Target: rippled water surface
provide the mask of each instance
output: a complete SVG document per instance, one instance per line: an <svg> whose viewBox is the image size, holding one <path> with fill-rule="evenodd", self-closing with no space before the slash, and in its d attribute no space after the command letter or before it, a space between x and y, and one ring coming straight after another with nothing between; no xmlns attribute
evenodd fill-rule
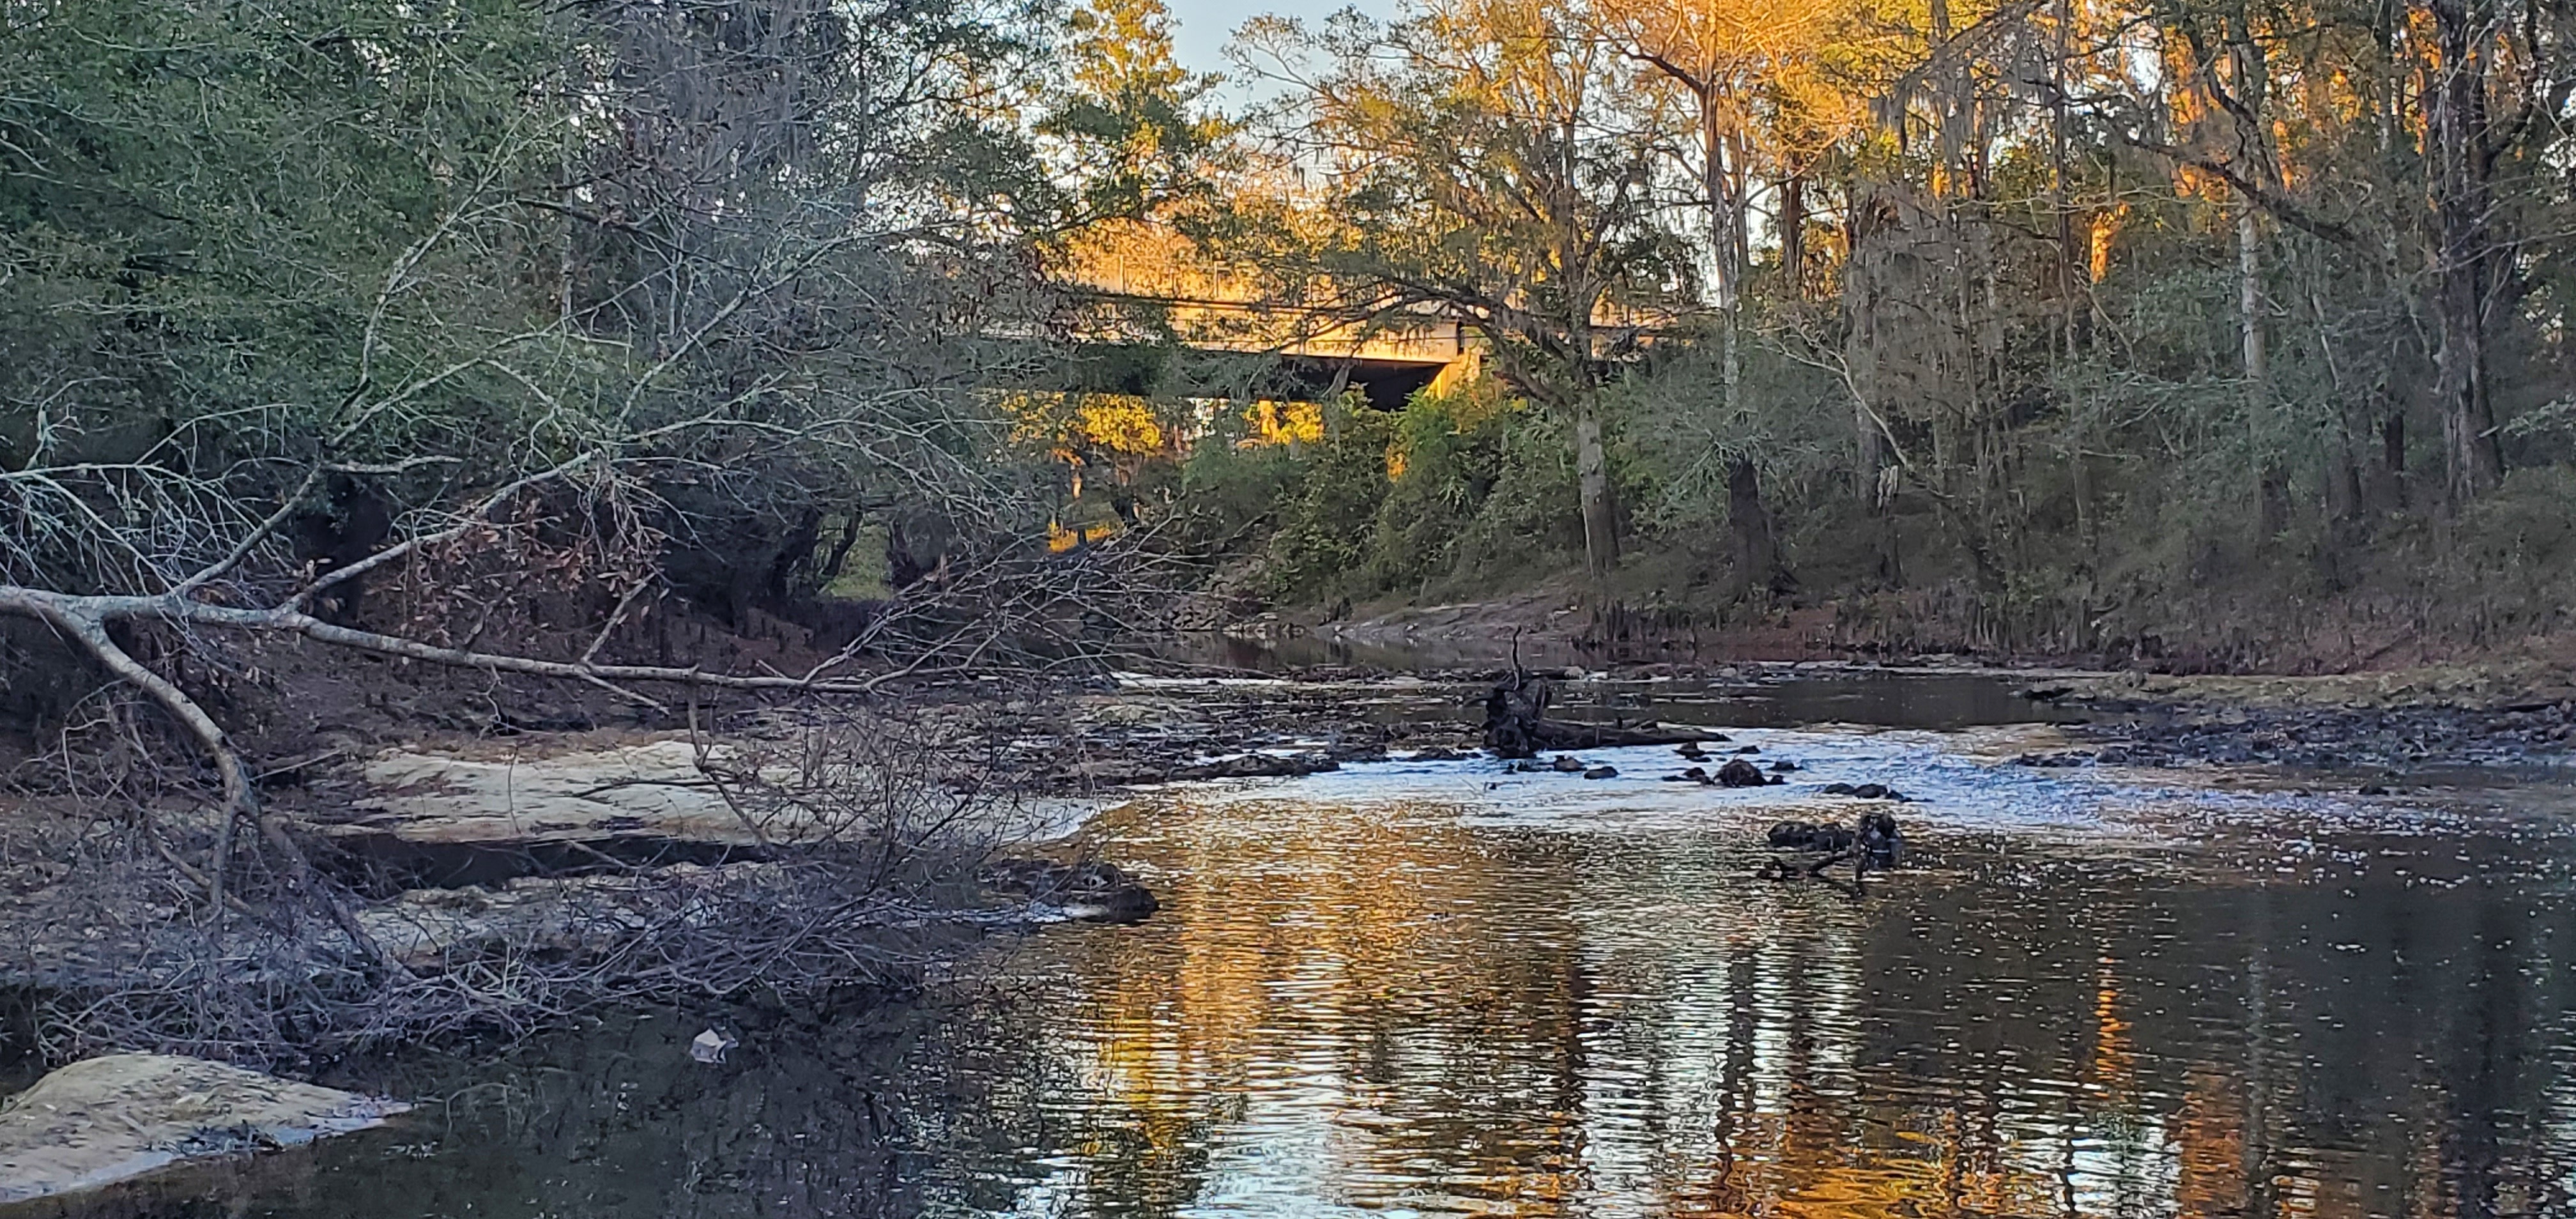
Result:
<svg viewBox="0 0 2576 1219"><path fill-rule="evenodd" d="M1780 729L1735 734L1803 767L1786 786L1734 793L1658 782L1668 751L1605 751L1621 779L1504 775L1495 763L1391 763L1293 781L1159 795L1106 815L1092 830L1099 851L1147 876L1167 908L1139 927L1059 926L996 951L990 988L898 1011L780 1014L759 1022L725 1067L695 1068L679 1049L701 1018L625 1023L541 1046L508 1065L414 1063L380 1082L449 1098L408 1124L137 1201L145 1213L431 1216L876 1215L1146 1216L1543 1215L2576 1215L2576 922L2564 791L2531 789L2364 799L2178 773L2034 770L2003 764L2041 729ZM1757 881L1761 828L1785 815L1852 814L1814 791L1832 780L1895 782L1916 861L1867 885Z"/></svg>

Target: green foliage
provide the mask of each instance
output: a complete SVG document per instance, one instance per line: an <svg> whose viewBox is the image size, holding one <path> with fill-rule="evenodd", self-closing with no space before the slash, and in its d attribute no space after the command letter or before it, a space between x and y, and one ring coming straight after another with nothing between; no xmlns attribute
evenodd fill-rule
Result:
<svg viewBox="0 0 2576 1219"><path fill-rule="evenodd" d="M2555 113L2575 74L2567 13L2544 6L2173 5L1938 17L1874 8L1782 18L1757 51L1705 4L1470 4L1425 0L1397 24L1257 22L1244 48L1297 92L1285 164L1331 163L1318 185L1246 192L1236 250L1280 277L1279 299L1402 320L1435 313L1477 334L1491 368L1555 419L1605 425L1608 477L1584 483L1597 576L1614 548L1660 571L1788 562L1809 600L1898 603L1883 620L1963 623L1964 643L2092 648L2218 622L2301 597L2417 596L2429 571L2472 580L2509 571L2526 551L2421 541L2475 523L2527 540L2576 509L2530 492L2571 461L2568 242L2570 127L2512 117ZM1337 534L1334 567L1345 586L1415 595L1491 563L1480 531L1522 530L1524 554L1552 552L1508 498L1560 484L1516 439L1547 434L1533 423L1398 436L1414 465L1385 489L1375 540L1358 554ZM1746 215L1798 220L1799 248L1739 249ZM1621 545L1600 545L1604 481L1616 489ZM1802 40L1852 43L1834 71ZM1680 224L1668 186L1710 210ZM2143 60L2116 30L2132 31L2164 48ZM1736 572L1730 590L1780 585Z"/></svg>
<svg viewBox="0 0 2576 1219"><path fill-rule="evenodd" d="M1326 409L1325 436L1315 443L1245 446L1226 433L1201 440L1184 464L1178 494L1198 546L1260 556L1266 595L1286 604L1424 594L1432 590L1476 591L1560 565L1581 552L1574 473L1560 432L1489 380L1447 394L1419 393L1398 413L1372 409L1355 398Z"/></svg>
<svg viewBox="0 0 2576 1219"><path fill-rule="evenodd" d="M1653 537L1668 539L1706 538L1729 521L1727 463L1738 456L1755 462L1772 490L1799 497L1832 483L1821 499L1847 490L1836 474L1848 464L1851 426L1847 393L1827 371L1797 361L1781 343L1745 342L1739 351L1739 391L1731 408L1723 388L1722 337L1707 333L1679 333L1607 393L1606 408L1621 423L1627 483L1622 492L1634 506L1635 522Z"/></svg>
<svg viewBox="0 0 2576 1219"><path fill-rule="evenodd" d="M1421 595L1436 588L1473 589L1561 564L1581 553L1577 484L1563 433L1493 382L1480 379L1446 395L1418 393L1397 418L1392 451L1400 456L1401 476L1394 479L1375 522L1370 591Z"/></svg>
<svg viewBox="0 0 2576 1219"><path fill-rule="evenodd" d="M0 362L0 464L19 466L73 433L96 459L127 460L168 440L220 461L270 455L276 446L245 435L319 434L355 423L345 413L368 384L400 385L424 378L466 349L525 329L539 301L489 260L518 251L481 216L466 214L487 193L541 182L563 129L530 96L563 47L528 6L508 3L448 4L427 17L397 8L307 0L241 9L157 0L18 6L0 48L0 338L9 348ZM524 425L479 407L523 397L480 369L435 383L361 430L385 446L431 431L447 442ZM456 240L422 246L441 229L463 229Z"/></svg>
<svg viewBox="0 0 2576 1219"><path fill-rule="evenodd" d="M1185 544L1191 549L1216 554L1259 547L1273 528L1281 505L1288 499L1300 472L1299 456L1285 446L1244 449L1223 438L1203 439L1182 463L1177 498L1184 511Z"/></svg>
<svg viewBox="0 0 2576 1219"><path fill-rule="evenodd" d="M0 539L0 580L79 590L158 590L252 536L276 578L291 559L259 522L324 505L293 502L301 487L379 498L404 520L431 521L520 478L569 469L551 488L635 548L669 538L676 580L732 592L800 565L818 523L913 504L987 531L1034 537L1033 477L1004 443L1008 423L978 397L1028 346L987 336L1014 327L1030 299L1018 235L993 222L989 183L1030 162L1025 133L971 84L1038 55L1018 11L976 0L721 0L676 19L662 7L467 0L424 8L316 0L234 7L167 0L39 1L10 8L0 46L0 500L13 514Z"/></svg>
<svg viewBox="0 0 2576 1219"><path fill-rule="evenodd" d="M1325 596L1365 590L1374 522L1390 486L1385 459L1394 421L1382 413L1342 403L1327 408L1326 437L1299 458L1294 480L1278 507L1278 524L1269 541L1269 573L1277 592L1292 596Z"/></svg>
<svg viewBox="0 0 2576 1219"><path fill-rule="evenodd" d="M583 342L552 327L556 310L530 276L542 257L511 198L559 175L571 114L546 91L572 47L543 13L521 4L477 1L418 10L311 0L247 7L149 0L15 5L0 43L0 470L16 527L0 533L0 579L92 591L157 588L173 568L210 561L320 465L374 470L424 486L455 485L467 471L505 471L567 452L591 439L583 415L634 357L624 346Z"/></svg>
<svg viewBox="0 0 2576 1219"><path fill-rule="evenodd" d="M1059 179L1069 187L1057 225L1077 226L1099 220L1156 216L1205 200L1213 191L1208 171L1227 157L1235 127L1206 104L1219 79L1183 69L1175 58L1168 11L1162 0L1085 0L1066 16L1064 57L1070 79L1055 95L1034 128Z"/></svg>

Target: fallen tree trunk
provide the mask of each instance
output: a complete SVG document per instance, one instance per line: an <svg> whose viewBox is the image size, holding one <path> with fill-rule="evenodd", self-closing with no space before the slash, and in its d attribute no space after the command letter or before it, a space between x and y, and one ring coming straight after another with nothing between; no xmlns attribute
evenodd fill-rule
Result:
<svg viewBox="0 0 2576 1219"><path fill-rule="evenodd" d="M1498 683L1488 692L1483 739L1485 747L1504 759L1528 759L1540 752L1631 746L1676 745L1707 739L1709 734L1701 730L1671 728L1660 725L1635 726L1597 724L1549 718L1546 714L1551 692L1547 684L1516 671L1512 677Z"/></svg>
<svg viewBox="0 0 2576 1219"><path fill-rule="evenodd" d="M406 638L350 628L315 618L301 607L312 588L283 603L261 609L212 604L187 595L201 581L193 580L165 595L79 595L0 584L0 613L31 618L49 625L61 639L157 704L205 753L223 782L217 845L206 869L189 875L206 889L210 911L219 918L227 903L226 885L237 821L248 820L285 859L298 887L312 887L349 937L390 969L399 967L376 948L335 895L315 886L309 864L278 822L262 811L247 766L220 725L191 696L117 646L107 626L118 621L152 621L180 630L204 628L299 635L329 645L428 663L585 681L654 707L661 704L627 687L633 683L661 683L731 690L864 695L911 669L854 680L829 678L826 672L851 658L848 650L800 676L708 673L695 668L594 663L597 644L579 661L570 663L436 646Z"/></svg>
<svg viewBox="0 0 2576 1219"><path fill-rule="evenodd" d="M1701 730L1675 728L1658 724L1641 726L1606 725L1560 720L1541 720L1530 726L1529 735L1536 748L1548 750L1571 750L1636 746L1677 745L1708 739L1709 734Z"/></svg>

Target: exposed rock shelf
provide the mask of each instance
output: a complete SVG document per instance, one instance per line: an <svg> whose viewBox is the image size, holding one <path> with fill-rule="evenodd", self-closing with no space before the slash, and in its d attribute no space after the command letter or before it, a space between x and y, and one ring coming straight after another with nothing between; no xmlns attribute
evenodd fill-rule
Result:
<svg viewBox="0 0 2576 1219"><path fill-rule="evenodd" d="M376 1126L409 1106L187 1057L124 1053L88 1059L59 1068L0 1107L0 1205L100 1189L193 1159L288 1147Z"/></svg>

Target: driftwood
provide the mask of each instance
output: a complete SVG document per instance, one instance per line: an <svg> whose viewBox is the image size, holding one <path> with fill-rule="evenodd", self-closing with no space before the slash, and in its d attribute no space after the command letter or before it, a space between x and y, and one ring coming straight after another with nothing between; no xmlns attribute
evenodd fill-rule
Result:
<svg viewBox="0 0 2576 1219"><path fill-rule="evenodd" d="M1512 676L1496 683L1487 695L1483 742L1487 748L1503 759L1533 759L1539 752L1650 745L1678 745L1708 738L1706 732L1650 726L1638 727L1594 724L1547 718L1550 687L1516 667Z"/></svg>

